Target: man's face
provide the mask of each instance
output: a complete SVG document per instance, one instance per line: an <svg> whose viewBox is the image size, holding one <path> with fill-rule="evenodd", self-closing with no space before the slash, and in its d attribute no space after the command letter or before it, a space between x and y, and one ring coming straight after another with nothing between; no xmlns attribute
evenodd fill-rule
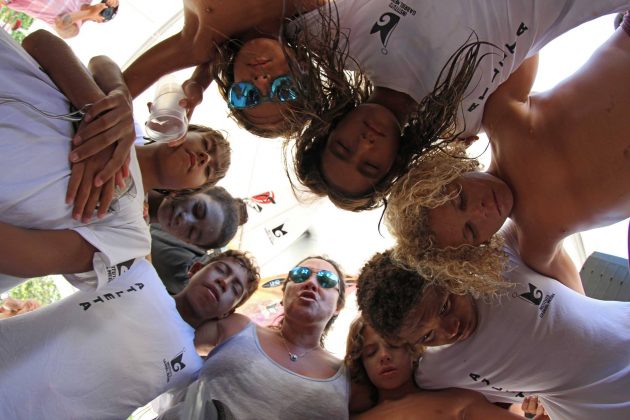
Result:
<svg viewBox="0 0 630 420"><path fill-rule="evenodd" d="M230 313L245 296L248 282L247 269L236 259L228 257L211 262L194 274L186 288L183 292L198 317L207 320L221 318Z"/></svg>
<svg viewBox="0 0 630 420"><path fill-rule="evenodd" d="M478 319L475 301L470 295L453 295L436 286L428 286L425 291L419 303L413 308L405 319L399 335L401 339L409 343L423 345L428 347L446 345L465 340L476 331Z"/></svg>

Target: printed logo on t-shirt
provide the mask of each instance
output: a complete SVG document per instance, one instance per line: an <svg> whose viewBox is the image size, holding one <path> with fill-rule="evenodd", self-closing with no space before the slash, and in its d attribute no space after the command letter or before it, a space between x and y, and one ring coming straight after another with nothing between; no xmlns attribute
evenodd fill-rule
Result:
<svg viewBox="0 0 630 420"><path fill-rule="evenodd" d="M163 359L164 369L165 367L166 380L167 384L171 379L174 373L179 372L184 369L186 365L183 361L183 355L185 351L185 348L183 348L182 351L169 361L167 359Z"/></svg>
<svg viewBox="0 0 630 420"><path fill-rule="evenodd" d="M92 308L96 308L106 304L111 301L121 298L122 296L141 291L144 287L144 283L136 283L130 286L113 292L110 292L99 295L94 299L87 301L79 302L79 306L81 306L85 312L86 311Z"/></svg>
<svg viewBox="0 0 630 420"><path fill-rule="evenodd" d="M480 385L485 388L489 388L499 392L503 392L509 394L514 397L522 398L527 395L522 391L514 391L504 388L492 383L490 379L480 374L470 372L469 376L474 382L475 384ZM477 387L473 387L470 389L477 389Z"/></svg>
<svg viewBox="0 0 630 420"><path fill-rule="evenodd" d="M545 295L543 291L536 286L528 282L529 290L525 293L519 294L514 292L513 297L517 297L537 307L539 311L539 318L543 318L547 311L550 304L554 298L556 294Z"/></svg>
<svg viewBox="0 0 630 420"><path fill-rule="evenodd" d="M131 259L126 261L125 261L115 265L105 267L107 275L107 279L108 283L111 282L129 270L134 263L135 259Z"/></svg>
<svg viewBox="0 0 630 420"><path fill-rule="evenodd" d="M395 12L386 12L381 15L371 28L370 35L378 33L383 47L380 52L384 55L388 54L387 46L389 39L402 17L409 15L415 16L417 11L400 0L390 0L389 7Z"/></svg>

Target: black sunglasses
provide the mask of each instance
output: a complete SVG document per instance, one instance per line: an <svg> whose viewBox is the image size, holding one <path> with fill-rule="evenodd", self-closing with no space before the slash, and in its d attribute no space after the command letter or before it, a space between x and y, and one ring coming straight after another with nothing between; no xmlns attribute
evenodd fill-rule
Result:
<svg viewBox="0 0 630 420"><path fill-rule="evenodd" d="M287 102L297 100L299 95L291 77L287 75L282 75L272 80L270 87L270 91L268 96L262 95L260 91L253 83L246 81L236 82L231 85L228 92L228 106L233 109L241 109L250 108L266 102Z"/></svg>
<svg viewBox="0 0 630 420"><path fill-rule="evenodd" d="M324 288L331 288L336 287L339 283L339 279L338 275L330 271L326 270L321 270L316 273L316 278L319 284ZM313 272L310 268L301 266L297 266L289 272L288 276L290 280L296 283L301 283L307 281L313 273Z"/></svg>

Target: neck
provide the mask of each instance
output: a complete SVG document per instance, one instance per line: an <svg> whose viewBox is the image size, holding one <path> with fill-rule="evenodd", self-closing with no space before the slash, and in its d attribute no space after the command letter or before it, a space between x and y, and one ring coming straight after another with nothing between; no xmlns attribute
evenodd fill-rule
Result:
<svg viewBox="0 0 630 420"><path fill-rule="evenodd" d="M185 296L185 290L173 296L176 304L176 307L182 319L194 328L198 327L204 322L208 320L203 319L196 314L193 309L188 300Z"/></svg>
<svg viewBox="0 0 630 420"><path fill-rule="evenodd" d="M323 330L319 325L315 326L303 326L295 327L291 322L287 322L286 316L280 329L282 336L287 344L294 353L298 353L318 347L320 343L320 340Z"/></svg>
<svg viewBox="0 0 630 420"><path fill-rule="evenodd" d="M406 124L411 113L415 110L418 105L409 95L387 88L377 86L368 99L367 102L379 104L389 109L396 117L401 128Z"/></svg>
<svg viewBox="0 0 630 420"><path fill-rule="evenodd" d="M393 401L401 399L410 394L418 391L418 389L415 385L412 378L410 376L409 380L399 387L395 389L378 389L379 398L378 400L378 404L388 401Z"/></svg>
<svg viewBox="0 0 630 420"><path fill-rule="evenodd" d="M136 151L138 162L142 176L143 186L145 193L153 189L161 187L158 180L155 163L156 159L155 154L155 148L145 145L147 146L134 146Z"/></svg>

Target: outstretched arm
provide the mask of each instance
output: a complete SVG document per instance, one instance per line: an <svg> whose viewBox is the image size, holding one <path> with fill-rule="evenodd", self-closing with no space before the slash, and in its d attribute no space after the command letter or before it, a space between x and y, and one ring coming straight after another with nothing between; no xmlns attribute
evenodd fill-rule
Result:
<svg viewBox="0 0 630 420"><path fill-rule="evenodd" d="M503 118L510 109L515 106L522 106L528 103L531 90L536 77L539 59L537 54L524 61L516 71L512 73L508 79L498 87L496 91L489 97L485 107L482 121L484 130L490 134L495 126L501 123L506 123Z"/></svg>
<svg viewBox="0 0 630 420"><path fill-rule="evenodd" d="M96 249L75 231L69 230L34 230L17 227L0 222L0 255L0 272L11 276L27 278L55 274L79 273L92 270L92 260Z"/></svg>
<svg viewBox="0 0 630 420"><path fill-rule="evenodd" d="M239 332L251 322L249 318L241 314L234 313L224 319L208 321L203 324L196 329L194 342L197 352L203 356L207 355L213 347L219 344Z"/></svg>

